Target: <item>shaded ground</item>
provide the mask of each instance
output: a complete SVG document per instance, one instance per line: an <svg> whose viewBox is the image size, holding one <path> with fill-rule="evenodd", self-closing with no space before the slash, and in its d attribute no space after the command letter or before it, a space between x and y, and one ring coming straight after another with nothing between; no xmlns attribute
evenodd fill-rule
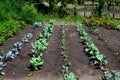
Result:
<svg viewBox="0 0 120 80"><path fill-rule="evenodd" d="M43 53L43 58L45 62L40 71L30 71L30 69L26 67L30 66L29 65L29 61L31 57L27 54L31 54L31 43L27 43L25 44L20 52L20 55L18 56L13 60L12 60L8 63L7 64L5 68L6 75L4 76L5 80L62 80L61 73L60 73L62 65L61 48L61 41L62 37L61 26L61 22L60 24L59 22L55 24L54 31L51 37L48 39L49 43L48 47L47 48ZM100 75L101 77L102 73L99 69L94 69L93 65L89 65L89 57L87 57L83 51L84 45L82 45L81 40L76 30L75 24L73 23L66 23L68 24L67 26L68 30L67 33L66 46L68 55L68 59L72 64L70 68L71 71L74 72L75 76L80 78L82 80L100 80ZM118 56L115 54L117 49L117 52L120 52L119 47L120 49L120 36L119 38L120 32L113 30L108 30L103 28L99 28L102 36L105 40L98 40L98 37L97 39L96 35L91 34L87 27L85 27L85 28L94 42L96 46L97 46L101 53L105 54L108 58L109 63L109 67L113 68L114 69L120 70L120 56ZM5 51L6 52L12 48L13 44L17 41L21 41L21 40L25 33L27 33L31 32L32 27L27 27L19 32L19 33L6 41L1 48L3 48ZM33 33L34 37L31 40L31 42L38 38L39 34L38 34L43 28L44 27L40 27ZM30 74L34 75L30 77L26 77ZM106 39L107 41L107 42L105 41Z"/></svg>

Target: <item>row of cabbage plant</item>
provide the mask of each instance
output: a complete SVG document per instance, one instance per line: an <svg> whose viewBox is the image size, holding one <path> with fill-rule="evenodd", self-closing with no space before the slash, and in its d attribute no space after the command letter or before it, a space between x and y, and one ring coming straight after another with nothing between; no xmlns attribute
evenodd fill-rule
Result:
<svg viewBox="0 0 120 80"><path fill-rule="evenodd" d="M54 22L54 20L50 20L49 23L50 24L45 25L43 31L42 30L39 34L39 37L35 42L31 44L32 48L32 51L33 55L31 60L30 61L30 65L33 69L34 70L38 70L44 63L44 59L43 61L42 54L43 56L42 51L43 51L47 48L48 44L47 38L48 39L52 34L55 20Z"/></svg>
<svg viewBox="0 0 120 80"><path fill-rule="evenodd" d="M87 24L87 25L90 29L90 31L98 35L100 34L99 29L97 29L97 27L93 24L90 22L85 23Z"/></svg>
<svg viewBox="0 0 120 80"><path fill-rule="evenodd" d="M83 39L83 44L85 44L86 45L85 50L86 54L90 56L92 61L93 61L93 63L99 67L103 72L104 73L101 77L101 80L120 80L120 72L117 70L113 70L106 67L104 66L107 64L108 64L106 56L105 57L102 53L101 55L98 49L91 41L91 39L85 31L82 26L82 24L77 24L77 30L81 36L81 39ZM97 30L98 32L98 29Z"/></svg>
<svg viewBox="0 0 120 80"><path fill-rule="evenodd" d="M61 73L63 78L63 80L80 80L77 78L75 78L74 73L69 71L69 68L71 64L72 63L68 61L67 58L66 45L65 47L66 43L66 32L67 30L66 25L68 25L64 22L62 22L62 51L61 55L63 59L64 64L63 64Z"/></svg>
<svg viewBox="0 0 120 80"><path fill-rule="evenodd" d="M84 50L89 57L90 55L90 60L93 61L94 65L102 70L106 69L105 68L105 65L108 63L107 58L107 57L102 54L100 54L100 51L98 49L91 40L91 39L88 35L86 31L83 29L82 24L77 24L77 30L79 33L81 37L81 39L82 39L85 46L85 49Z"/></svg>
<svg viewBox="0 0 120 80"><path fill-rule="evenodd" d="M108 69L110 68L105 68L103 71L104 73L102 77L100 78L103 80L120 80L120 71L116 70ZM97 27L90 22L88 22L87 25L90 29L90 31L98 35L99 35L100 38L101 36L101 35L99 31L99 29L97 29ZM116 28L119 30L119 29L118 25Z"/></svg>
<svg viewBox="0 0 120 80"><path fill-rule="evenodd" d="M4 63L10 61L10 60L15 58L15 57L19 55L19 52L22 48L23 43L25 43L26 41L23 42L23 37L21 42L18 42L14 43L14 44L11 50L9 51L5 54L3 50L0 51L0 60L1 58L0 67L0 73L1 75L5 75L5 73L3 71L4 66L7 65ZM29 33L25 35L24 38L25 39L28 41L33 37L33 34L31 33Z"/></svg>
<svg viewBox="0 0 120 80"><path fill-rule="evenodd" d="M5 75L5 71L4 73L3 70L6 65L5 61L6 62L10 61L10 60L15 58L15 57L19 55L19 52L22 48L23 44L31 42L30 41L30 40L33 36L33 34L32 33L29 33L25 34L21 41L22 42L18 42L14 43L14 44L11 50L6 53L5 54L3 50L0 50L0 61L1 59L0 66L0 73L1 75ZM43 23L41 22L35 22L33 26L33 30L32 31L36 29L34 28L37 28L41 26L42 26Z"/></svg>

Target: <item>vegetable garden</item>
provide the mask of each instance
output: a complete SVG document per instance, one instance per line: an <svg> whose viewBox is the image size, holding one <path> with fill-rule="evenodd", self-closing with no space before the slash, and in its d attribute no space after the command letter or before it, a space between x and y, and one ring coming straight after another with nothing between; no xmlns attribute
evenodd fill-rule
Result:
<svg viewBox="0 0 120 80"><path fill-rule="evenodd" d="M120 80L120 23L119 16L120 8L119 10L120 4L120 0L1 0L0 3L0 80Z"/></svg>
<svg viewBox="0 0 120 80"><path fill-rule="evenodd" d="M93 25L90 23L59 22L55 22L54 20L50 20L47 24L47 22L43 23L36 23L35 22L34 27L26 27L21 30L13 36L4 42L4 44L0 46L1 50L0 55L1 60L0 67L1 74L0 76L0 80L120 80L120 36L119 38L120 32L116 30L111 30Z"/></svg>

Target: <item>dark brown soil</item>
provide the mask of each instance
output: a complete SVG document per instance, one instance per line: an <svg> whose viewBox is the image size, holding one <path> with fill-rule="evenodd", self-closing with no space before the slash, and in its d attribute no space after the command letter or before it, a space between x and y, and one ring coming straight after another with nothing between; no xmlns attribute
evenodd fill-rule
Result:
<svg viewBox="0 0 120 80"><path fill-rule="evenodd" d="M61 71L62 64L61 49L61 42L62 36L61 27L61 23L57 22L58 23L55 23L54 31L51 37L48 39L49 43L48 47L47 48L43 53L44 64L39 71L30 71L29 67L28 69L29 64L29 60L32 58L27 54L32 54L31 47L31 43L27 43L23 45L21 52L20 50L20 55L19 55L13 60L12 60L6 65L4 70L5 70L6 75L4 76L5 80L62 80ZM79 80L100 80L102 73L99 69L95 69L94 66L89 64L89 57L85 55L84 50L83 52L84 46L81 42L83 42L82 41L76 30L75 24L73 23L66 23L68 24L67 27L68 28L66 41L66 45L68 57L68 59L71 63L70 71L72 71L75 75L77 77L81 79ZM103 39L99 40L97 39L96 35L91 34L87 27L85 27L85 28L89 34L93 41L100 51L101 53L105 54L108 58L109 66L110 68L120 70L120 56L118 56L117 57L116 52L120 52L119 47L120 49L120 42L119 44L120 39L119 34L120 36L120 32L119 32L115 30L108 30L103 28L99 28ZM1 48L3 48L5 52L8 52L12 47L15 42L20 41L24 35L25 34L31 32L32 28L33 27L26 27L26 28L21 30L18 34L7 40L6 41ZM35 42L33 41L38 38L39 34L38 33L44 28L42 27L41 27L37 29L33 34L34 37L31 40L31 42ZM29 77L27 76L31 74L32 76ZM106 39L107 41L107 42L105 41Z"/></svg>
<svg viewBox="0 0 120 80"><path fill-rule="evenodd" d="M86 56L84 52L84 44L83 46L81 42L83 41L80 39L80 37L75 26L75 24L73 24L69 23L67 27L68 28L67 35L67 41L66 45L68 54L68 59L71 63L71 68L70 66L71 71L75 74L75 76L79 77L80 80L100 80L100 75L101 77L102 73L99 69L95 69L94 66L90 65L88 64L90 64L89 61L89 57Z"/></svg>
<svg viewBox="0 0 120 80"><path fill-rule="evenodd" d="M97 46L101 53L101 54L105 54L103 55L107 56L108 63L108 67L111 69L116 70L120 70L120 31L114 30L110 30L100 27L98 27L98 28L100 32L101 37L100 35L100 37L92 33L88 27L84 25L85 30L87 31L89 35L92 39L93 43Z"/></svg>
<svg viewBox="0 0 120 80"><path fill-rule="evenodd" d="M5 69L4 68L6 74L5 77L8 78L12 78L17 79L24 76L24 77L28 75L29 71L28 69L27 71L27 65L29 65L28 62L29 64L30 56L27 55L31 53L31 43L25 43L23 46L21 51L20 52L20 53L15 59L10 61L10 62L4 64L6 64ZM23 29L19 32L19 33L12 37L7 40L3 45L4 46L0 46L4 49L5 53L12 49L13 45L15 42L20 41L20 43L25 34L32 32L32 27L27 27ZM34 37L29 41L33 42L37 37L38 39L39 33L38 35L39 31L41 31L43 27L38 28L34 33L33 31Z"/></svg>

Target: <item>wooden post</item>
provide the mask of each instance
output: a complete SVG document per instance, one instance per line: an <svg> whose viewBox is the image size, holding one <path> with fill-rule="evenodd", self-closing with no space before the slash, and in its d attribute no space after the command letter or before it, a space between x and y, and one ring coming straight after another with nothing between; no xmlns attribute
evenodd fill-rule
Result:
<svg viewBox="0 0 120 80"><path fill-rule="evenodd" d="M113 18L115 18L115 0L113 0Z"/></svg>
<svg viewBox="0 0 120 80"><path fill-rule="evenodd" d="M86 17L86 16L85 9L86 11L85 7L85 3L84 5L84 17Z"/></svg>

